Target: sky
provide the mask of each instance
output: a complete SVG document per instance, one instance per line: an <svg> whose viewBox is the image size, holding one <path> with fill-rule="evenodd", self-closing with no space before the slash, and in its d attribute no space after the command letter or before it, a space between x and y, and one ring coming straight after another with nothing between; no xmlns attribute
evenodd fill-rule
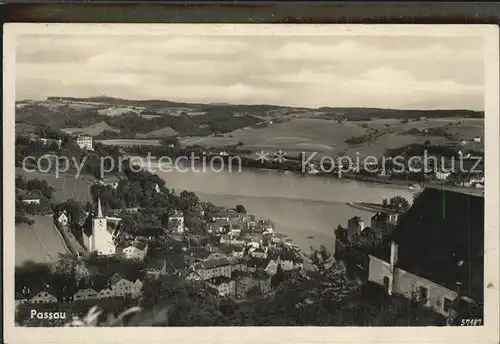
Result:
<svg viewBox="0 0 500 344"><path fill-rule="evenodd" d="M52 96L88 97L101 95L131 99L160 99L185 102L246 104L269 104L317 108L322 106L341 107L371 107L413 109L463 109L484 110L484 69L483 42L480 38L434 37L347 36L146 36L20 35L16 51L16 100L41 99Z"/></svg>

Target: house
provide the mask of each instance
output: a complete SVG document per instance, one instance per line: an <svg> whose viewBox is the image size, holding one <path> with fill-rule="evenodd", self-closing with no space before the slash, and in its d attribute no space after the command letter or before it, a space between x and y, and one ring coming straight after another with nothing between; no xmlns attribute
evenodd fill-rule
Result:
<svg viewBox="0 0 500 344"><path fill-rule="evenodd" d="M228 224L230 220L229 213L230 212L224 211L220 211L222 212L217 212L212 215L212 222L214 222L219 219L222 219L228 222Z"/></svg>
<svg viewBox="0 0 500 344"><path fill-rule="evenodd" d="M74 295L74 300L77 301L82 300L86 300L97 299L99 294L98 293L95 289L91 288L87 288L83 289L79 289Z"/></svg>
<svg viewBox="0 0 500 344"><path fill-rule="evenodd" d="M184 222L184 216L182 212L180 211L175 211L174 214L170 215L168 221L168 228L178 233L183 233L185 229Z"/></svg>
<svg viewBox="0 0 500 344"><path fill-rule="evenodd" d="M481 141L481 137L476 136L476 137L473 138L473 142L480 143Z"/></svg>
<svg viewBox="0 0 500 344"><path fill-rule="evenodd" d="M442 181L446 181L451 174L450 172L436 171L435 175L437 180Z"/></svg>
<svg viewBox="0 0 500 344"><path fill-rule="evenodd" d="M368 280L381 286L389 295L398 294L419 301L424 305L445 316L449 316L452 308L456 310L457 304L465 300L474 300L469 302L482 303L483 297L484 213L484 197L469 193L428 187L424 190L411 207L402 217L391 235L391 243L383 245L369 255L369 267Z"/></svg>
<svg viewBox="0 0 500 344"><path fill-rule="evenodd" d="M263 225L263 229L262 233L265 234L270 234L274 233L274 226L271 224L265 224Z"/></svg>
<svg viewBox="0 0 500 344"><path fill-rule="evenodd" d="M223 233L227 232L230 228L230 225L229 220L221 218L222 219L218 219L211 223L210 224L210 230L214 233Z"/></svg>
<svg viewBox="0 0 500 344"><path fill-rule="evenodd" d="M130 296L136 298L140 296L142 289L143 283L139 278L135 278L134 281L124 278L120 274L116 273L109 279L110 286L114 293L115 297L121 297Z"/></svg>
<svg viewBox="0 0 500 344"><path fill-rule="evenodd" d="M180 270L184 269L185 263L183 259L179 255L175 254L169 255L162 255L161 258L157 258L146 256L145 266L144 272L151 277L155 278L159 278L160 276L177 275Z"/></svg>
<svg viewBox="0 0 500 344"><path fill-rule="evenodd" d="M201 281L202 279L200 275L199 274L192 270L185 270L181 272L180 276L187 281Z"/></svg>
<svg viewBox="0 0 500 344"><path fill-rule="evenodd" d="M98 292L97 298L102 299L112 298L115 297L114 292L111 288L107 287L103 287L105 288L100 289L99 294Z"/></svg>
<svg viewBox="0 0 500 344"><path fill-rule="evenodd" d="M223 256L210 256L205 261L193 264L194 271L200 275L203 280L207 280L216 277L224 276L230 278L232 271L232 264L228 259Z"/></svg>
<svg viewBox="0 0 500 344"><path fill-rule="evenodd" d="M239 237L241 235L242 229L241 227L232 227L230 230L230 235L234 237Z"/></svg>
<svg viewBox="0 0 500 344"><path fill-rule="evenodd" d="M229 235L224 235L220 237L220 244L228 244L234 246L238 246L240 247L245 245L245 241L240 239L234 239Z"/></svg>
<svg viewBox="0 0 500 344"><path fill-rule="evenodd" d="M265 249L260 247L256 249L253 249L253 248L249 250L249 256L262 259L266 259L268 256L267 249Z"/></svg>
<svg viewBox="0 0 500 344"><path fill-rule="evenodd" d="M478 184L484 186L485 179L483 174L478 174L480 175L471 176L467 179L462 182L461 185L461 186L470 187L477 187Z"/></svg>
<svg viewBox="0 0 500 344"><path fill-rule="evenodd" d="M125 258L128 259L144 260L145 257L148 251L148 245L145 243L134 241L133 243L128 246L124 248L123 247L122 253Z"/></svg>
<svg viewBox="0 0 500 344"><path fill-rule="evenodd" d="M108 177L103 178L98 182L102 185L110 187L116 190L118 187L120 180L120 178L112 176L108 176Z"/></svg>
<svg viewBox="0 0 500 344"><path fill-rule="evenodd" d="M252 277L254 281L255 281L259 291L262 293L266 293L270 291L271 289L271 275L270 275L265 271L261 270L253 273L252 272Z"/></svg>
<svg viewBox="0 0 500 344"><path fill-rule="evenodd" d="M255 286L255 282L252 278L251 276L251 272L241 271L236 271L232 274L232 278L235 282L235 293L236 297L241 298L246 297L248 292L251 288Z"/></svg>
<svg viewBox="0 0 500 344"><path fill-rule="evenodd" d="M363 220L358 216L354 216L348 220L347 232L347 236L348 240L352 240L354 236L362 234L361 233L362 229L364 229L365 225Z"/></svg>
<svg viewBox="0 0 500 344"><path fill-rule="evenodd" d="M23 197L22 202L25 204L40 204L40 198L24 198Z"/></svg>
<svg viewBox="0 0 500 344"><path fill-rule="evenodd" d="M371 217L370 227L373 231L377 233L381 233L386 234L390 233L397 223L399 217L399 213L395 213L385 212L380 211Z"/></svg>
<svg viewBox="0 0 500 344"><path fill-rule="evenodd" d="M91 151L93 150L93 144L92 137L91 137L87 135L80 135L82 136L78 136L76 141L78 145L81 149L83 149Z"/></svg>
<svg viewBox="0 0 500 344"><path fill-rule="evenodd" d="M57 222L62 226L67 226L68 224L68 217L65 211L64 211L60 213L60 214L57 218Z"/></svg>
<svg viewBox="0 0 500 344"><path fill-rule="evenodd" d="M235 271L232 275L232 279L235 283L235 292L236 296L240 298L248 296L249 291L253 289L257 291L263 293L268 293L271 289L271 276L264 271L261 270L259 271L250 272L246 271Z"/></svg>
<svg viewBox="0 0 500 344"><path fill-rule="evenodd" d="M214 277L207 280L206 281L207 285L211 288L215 290L220 297L229 296L233 296L235 293L235 281L230 278L231 277L221 276L217 276L219 277Z"/></svg>
<svg viewBox="0 0 500 344"><path fill-rule="evenodd" d="M252 257L246 261L246 271L255 272L253 271L261 270L265 270L269 264L269 262L272 260L268 258L264 259Z"/></svg>
<svg viewBox="0 0 500 344"><path fill-rule="evenodd" d="M280 263L276 260L270 260L268 264L265 269L266 273L267 273L271 276L273 276L277 274L277 270Z"/></svg>
<svg viewBox="0 0 500 344"><path fill-rule="evenodd" d="M57 303L57 299L53 294L48 291L44 290L42 290L37 293L29 299L29 302L34 304L41 303Z"/></svg>
<svg viewBox="0 0 500 344"><path fill-rule="evenodd" d="M148 257L146 266L144 269L145 274L150 277L157 279L161 276L163 276L167 275L167 261L163 259L164 260L160 259L149 258Z"/></svg>

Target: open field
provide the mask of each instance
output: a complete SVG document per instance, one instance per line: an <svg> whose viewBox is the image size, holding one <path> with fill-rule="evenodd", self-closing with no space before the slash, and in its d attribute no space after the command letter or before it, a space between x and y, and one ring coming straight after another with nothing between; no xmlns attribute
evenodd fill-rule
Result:
<svg viewBox="0 0 500 344"><path fill-rule="evenodd" d="M118 116L131 112L137 113L138 112L128 107L109 107L107 108L98 110L98 113L102 115L110 116L110 117L114 116Z"/></svg>
<svg viewBox="0 0 500 344"><path fill-rule="evenodd" d="M140 116L145 119L149 120L155 118L162 117L159 115L147 115L141 114Z"/></svg>
<svg viewBox="0 0 500 344"><path fill-rule="evenodd" d="M314 151L319 148L324 152L328 152L334 150L340 145L344 146L344 140L350 136L355 135L361 135L366 131L355 123L346 123L340 124L334 121L314 119L294 119L283 123L273 124L263 128L247 128L234 131L221 137L189 138L180 142L186 145L204 145L218 147L237 144L240 141L244 143L244 148L256 151L282 149L288 152L297 151Z"/></svg>
<svg viewBox="0 0 500 344"><path fill-rule="evenodd" d="M71 174L61 174L57 179L55 174L36 172L29 172L25 171L20 167L16 167L16 175L22 175L27 180L33 179L46 180L48 184L55 189L53 196L53 202L58 203L62 203L69 199L74 199L84 203L91 200L90 187L94 184L95 180L94 176L82 175L77 178Z"/></svg>
<svg viewBox="0 0 500 344"><path fill-rule="evenodd" d="M99 142L105 145L125 146L142 145L159 146L161 145L160 140L150 139L112 139L108 140L96 140Z"/></svg>
<svg viewBox="0 0 500 344"><path fill-rule="evenodd" d="M194 137L181 140L182 145L202 145L216 147L222 147L226 145L233 145L243 142L243 148L256 152L261 150L268 151L284 150L290 155L296 155L302 152L317 152L318 156L327 155L331 156L344 155L354 156L358 154L362 156L382 156L387 149L396 148L413 143L423 143L428 140L433 144L456 144L462 139L469 140L476 136L483 137L484 119L449 118L451 119L430 119L426 121L418 121L406 123L393 119L379 119L371 121L360 122L356 121L339 123L337 121L320 119L295 119L282 123L271 124L264 128L247 128L234 131L221 137ZM413 128L424 129L442 127L451 133L456 134L457 141L451 141L444 137L438 136L410 135L400 135L404 132ZM346 144L345 140L350 137L364 135L368 129L376 129L380 132L373 141L356 145ZM479 149L481 144L469 143L466 148Z"/></svg>
<svg viewBox="0 0 500 344"><path fill-rule="evenodd" d="M98 135L104 131L105 130L113 131L116 132L120 132L120 130L112 127L107 124L107 123L103 121L87 127L81 128L64 128L60 130L62 131L69 134L76 134L76 133L85 135L94 136Z"/></svg>
<svg viewBox="0 0 500 344"><path fill-rule="evenodd" d="M178 134L173 128L169 127L167 127L160 129L156 130L146 133L137 133L136 135L137 139L144 139L163 138L175 136Z"/></svg>
<svg viewBox="0 0 500 344"><path fill-rule="evenodd" d="M59 260L59 254L65 254L69 253L66 248L60 234L54 226L51 215L35 216L31 218L36 221L33 225L23 224L17 224L15 227L15 262L16 266L20 266L29 261L39 263L50 263Z"/></svg>

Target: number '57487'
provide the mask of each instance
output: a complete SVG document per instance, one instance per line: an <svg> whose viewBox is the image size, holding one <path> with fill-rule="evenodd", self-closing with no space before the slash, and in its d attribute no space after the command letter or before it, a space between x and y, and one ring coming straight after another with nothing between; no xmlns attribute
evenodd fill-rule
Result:
<svg viewBox="0 0 500 344"><path fill-rule="evenodd" d="M461 322L461 326L481 326L482 324L482 319L462 319Z"/></svg>

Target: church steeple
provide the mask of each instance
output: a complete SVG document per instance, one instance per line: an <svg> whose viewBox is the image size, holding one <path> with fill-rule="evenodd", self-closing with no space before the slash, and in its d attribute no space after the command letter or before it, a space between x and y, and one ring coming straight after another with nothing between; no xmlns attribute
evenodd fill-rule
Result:
<svg viewBox="0 0 500 344"><path fill-rule="evenodd" d="M97 218L103 218L102 208L101 204L100 197L98 197L98 209Z"/></svg>

